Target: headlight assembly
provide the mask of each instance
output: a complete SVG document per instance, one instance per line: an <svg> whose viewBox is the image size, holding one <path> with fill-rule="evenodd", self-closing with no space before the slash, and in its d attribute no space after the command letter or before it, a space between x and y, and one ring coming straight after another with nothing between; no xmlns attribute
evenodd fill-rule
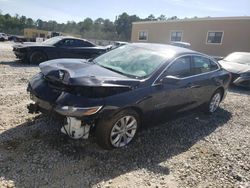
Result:
<svg viewBox="0 0 250 188"><path fill-rule="evenodd" d="M76 116L87 116L92 115L98 112L102 107L103 106L88 107L84 108L86 107L79 107L67 106L63 106L58 109L56 109L56 111L62 114Z"/></svg>

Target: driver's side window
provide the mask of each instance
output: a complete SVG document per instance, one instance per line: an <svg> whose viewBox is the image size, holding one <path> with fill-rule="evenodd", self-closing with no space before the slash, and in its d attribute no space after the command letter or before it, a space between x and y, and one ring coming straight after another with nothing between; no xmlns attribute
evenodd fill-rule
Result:
<svg viewBox="0 0 250 188"><path fill-rule="evenodd" d="M192 75L191 68L191 57L189 56L184 56L186 57L181 57L174 61L166 71L164 75L165 76L174 76L180 78L182 78L187 77Z"/></svg>

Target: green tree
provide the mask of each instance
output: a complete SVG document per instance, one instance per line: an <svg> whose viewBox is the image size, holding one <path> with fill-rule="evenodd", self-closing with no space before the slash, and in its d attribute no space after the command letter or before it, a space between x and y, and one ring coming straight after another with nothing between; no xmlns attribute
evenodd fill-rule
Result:
<svg viewBox="0 0 250 188"><path fill-rule="evenodd" d="M152 21L156 20L155 16L152 14L151 14L145 19L151 21Z"/></svg>
<svg viewBox="0 0 250 188"><path fill-rule="evenodd" d="M105 32L115 32L115 28L114 23L109 20L110 19L105 19L103 23L103 28L101 29Z"/></svg>
<svg viewBox="0 0 250 188"><path fill-rule="evenodd" d="M35 24L38 29L42 29L43 27L43 21L41 19L37 19L35 23Z"/></svg>
<svg viewBox="0 0 250 188"><path fill-rule="evenodd" d="M93 24L93 20L91 18L88 18L84 19L84 20L82 24L82 27L80 29L81 32L90 31L92 28Z"/></svg>
<svg viewBox="0 0 250 188"><path fill-rule="evenodd" d="M104 19L102 18L97 18L94 22L94 24L98 25L102 25L104 23Z"/></svg>
<svg viewBox="0 0 250 188"><path fill-rule="evenodd" d="M162 14L156 19L162 21L167 20L167 17L164 15Z"/></svg>
<svg viewBox="0 0 250 188"><path fill-rule="evenodd" d="M177 20L179 18L177 16L173 16L169 18L167 19L169 20Z"/></svg>
<svg viewBox="0 0 250 188"><path fill-rule="evenodd" d="M115 25L119 40L122 40L129 41L131 37L132 26L132 22L134 22L140 20L140 18L138 16L134 15L129 16L128 14L124 12L123 14L119 15L117 20L115 21Z"/></svg>
<svg viewBox="0 0 250 188"><path fill-rule="evenodd" d="M26 21L27 28L28 27L34 27L35 25L34 26L34 21L30 18L29 17Z"/></svg>

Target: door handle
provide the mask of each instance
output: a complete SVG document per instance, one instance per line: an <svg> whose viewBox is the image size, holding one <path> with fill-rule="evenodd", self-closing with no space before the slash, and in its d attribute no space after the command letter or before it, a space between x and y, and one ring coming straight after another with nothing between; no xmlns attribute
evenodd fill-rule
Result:
<svg viewBox="0 0 250 188"><path fill-rule="evenodd" d="M201 85L189 83L186 88L191 88L189 89L196 88L200 88L201 86Z"/></svg>

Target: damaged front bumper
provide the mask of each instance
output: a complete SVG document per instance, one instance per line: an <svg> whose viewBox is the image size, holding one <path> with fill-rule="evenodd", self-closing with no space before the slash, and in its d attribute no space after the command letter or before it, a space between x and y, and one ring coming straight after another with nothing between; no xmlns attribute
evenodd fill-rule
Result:
<svg viewBox="0 0 250 188"><path fill-rule="evenodd" d="M239 77L233 81L233 85L234 84L238 86L249 88L250 88L250 76L241 76Z"/></svg>
<svg viewBox="0 0 250 188"><path fill-rule="evenodd" d="M59 114L60 115L70 117L75 117L81 119L84 117L90 116L94 115L101 110L102 106L88 107L81 107L67 106L53 105L46 101L40 99L34 95L32 94L29 95L32 97L30 97L34 102L35 103L30 103L27 107L29 111L29 113L37 113L40 111L44 113L48 113L55 112Z"/></svg>
<svg viewBox="0 0 250 188"><path fill-rule="evenodd" d="M53 112L63 116L75 117L79 119L85 119L90 117L94 117L102 108L104 103L102 99L91 99L81 96L72 94L54 87L44 79L42 74L38 74L32 78L28 85L27 90L30 94L30 98L33 102L27 106L30 113L35 113L39 112L51 114Z"/></svg>
<svg viewBox="0 0 250 188"><path fill-rule="evenodd" d="M63 133L74 139L78 139L82 138L84 139L88 139L90 131L91 125L85 123L73 117L67 117L67 123L62 126L61 131Z"/></svg>
<svg viewBox="0 0 250 188"><path fill-rule="evenodd" d="M31 94L31 98L34 102L35 103L30 103L27 107L29 111L29 113L36 113L41 112L45 113L50 114L54 112L65 117L66 117L66 119L65 124L61 127L61 132L67 135L71 138L76 139L88 139L90 130L93 125L94 127L94 123L93 120L86 120L88 119L83 120L82 117L87 116L85 117L90 116L95 114L103 107L101 106L94 107L88 108L77 107L63 106L59 106L51 105L49 102L42 100Z"/></svg>
<svg viewBox="0 0 250 188"><path fill-rule="evenodd" d="M14 51L14 53L16 57L17 58L22 60L27 58L27 57L26 53L22 53L20 52Z"/></svg>
<svg viewBox="0 0 250 188"><path fill-rule="evenodd" d="M98 117L98 112L102 109L103 105L93 105L93 107L77 107L75 105L79 100L78 96L72 95L62 91L57 90L51 87L42 77L42 75L36 75L30 82L28 86L27 90L30 94L30 98L33 102L27 106L29 113L36 113L41 112L46 114L55 115L59 115L66 119L66 120L61 129L61 132L65 134L74 139L78 139L81 138L86 139L88 138L91 127L94 127L96 118ZM86 104L86 106L90 106L92 103L86 101L86 98L81 98L83 101L80 100L80 104ZM66 103L68 105L62 105ZM68 104L74 104L71 106ZM97 104L96 102L92 104Z"/></svg>

